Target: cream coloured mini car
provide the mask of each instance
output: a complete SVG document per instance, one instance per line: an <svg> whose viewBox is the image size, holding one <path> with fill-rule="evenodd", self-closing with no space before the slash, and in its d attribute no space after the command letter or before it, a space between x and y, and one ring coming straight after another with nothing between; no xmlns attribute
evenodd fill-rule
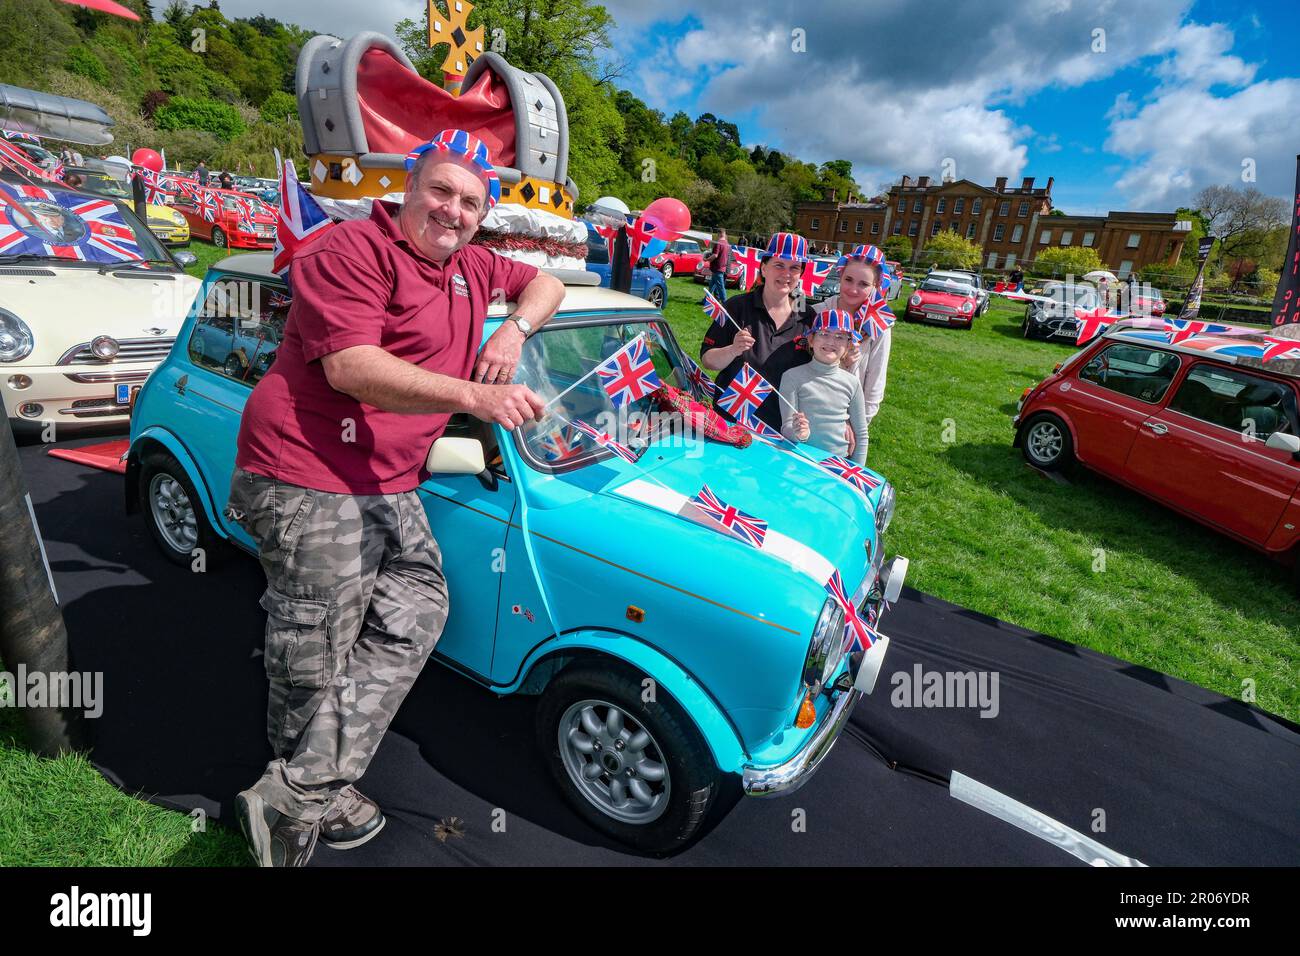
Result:
<svg viewBox="0 0 1300 956"><path fill-rule="evenodd" d="M49 424L126 423L131 396L169 350L201 283L181 270L195 259L190 252L170 254L121 201L43 184L39 186L0 180L0 390L9 419L39 428Z"/></svg>

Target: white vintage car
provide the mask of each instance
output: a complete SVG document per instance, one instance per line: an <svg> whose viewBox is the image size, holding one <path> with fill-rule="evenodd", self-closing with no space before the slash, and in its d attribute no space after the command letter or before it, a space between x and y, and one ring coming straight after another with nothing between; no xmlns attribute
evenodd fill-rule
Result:
<svg viewBox="0 0 1300 956"><path fill-rule="evenodd" d="M195 259L190 252L170 254L121 201L60 188L50 183L35 184L0 178L0 390L8 419L38 429L47 425L126 423L132 390L140 385L169 350L201 283L181 270Z"/></svg>

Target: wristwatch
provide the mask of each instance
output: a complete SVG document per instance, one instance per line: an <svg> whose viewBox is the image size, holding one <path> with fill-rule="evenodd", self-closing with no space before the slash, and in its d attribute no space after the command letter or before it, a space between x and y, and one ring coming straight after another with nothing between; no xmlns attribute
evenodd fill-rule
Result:
<svg viewBox="0 0 1300 956"><path fill-rule="evenodd" d="M509 318L508 321L512 322L525 337L529 336L533 330L533 326L525 319L516 315Z"/></svg>

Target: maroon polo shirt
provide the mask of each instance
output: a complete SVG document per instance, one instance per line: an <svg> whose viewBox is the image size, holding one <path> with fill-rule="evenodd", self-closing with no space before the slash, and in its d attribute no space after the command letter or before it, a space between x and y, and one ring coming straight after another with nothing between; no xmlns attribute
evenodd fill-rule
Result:
<svg viewBox="0 0 1300 956"><path fill-rule="evenodd" d="M512 302L539 271L474 244L460 248L441 264L424 257L405 239L395 218L398 206L375 200L370 219L342 222L294 258L290 276L293 299L275 360L251 393L243 414L237 444L236 466L251 472L320 491L357 494L390 494L413 490L422 478L423 464L431 443L444 431L449 414L409 414L380 410L330 387L320 357L352 346L373 345L428 371L469 380L479 350L486 311L498 288Z"/></svg>

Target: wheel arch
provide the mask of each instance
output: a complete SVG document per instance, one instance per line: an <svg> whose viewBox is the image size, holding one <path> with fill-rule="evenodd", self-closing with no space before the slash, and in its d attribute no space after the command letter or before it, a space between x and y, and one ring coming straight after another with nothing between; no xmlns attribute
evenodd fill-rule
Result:
<svg viewBox="0 0 1300 956"><path fill-rule="evenodd" d="M127 514L133 514L139 512L139 496L138 492L139 474L143 458L152 451L164 451L173 457L185 471L191 482L199 493L200 503L211 527L220 538L227 537L217 515L211 492L193 458L180 440L168 430L153 426L143 432L132 441L128 455L124 486L124 492Z"/></svg>
<svg viewBox="0 0 1300 956"><path fill-rule="evenodd" d="M636 637L616 631L592 629L577 629L554 637L533 650L520 667L519 674L513 684L493 689L500 694L540 694L554 676L575 661L614 660L627 665L647 676L679 703L704 739L719 769L728 773L740 773L748 759L738 731L722 707L699 681L682 664Z"/></svg>
<svg viewBox="0 0 1300 956"><path fill-rule="evenodd" d="M1042 413L1050 413L1063 422L1069 434L1075 457L1079 457L1078 450L1079 446L1076 429L1069 416L1056 406L1045 405L1034 409L1024 415L1017 429L1013 447L1019 448L1023 446L1023 438L1028 425L1031 420Z"/></svg>

